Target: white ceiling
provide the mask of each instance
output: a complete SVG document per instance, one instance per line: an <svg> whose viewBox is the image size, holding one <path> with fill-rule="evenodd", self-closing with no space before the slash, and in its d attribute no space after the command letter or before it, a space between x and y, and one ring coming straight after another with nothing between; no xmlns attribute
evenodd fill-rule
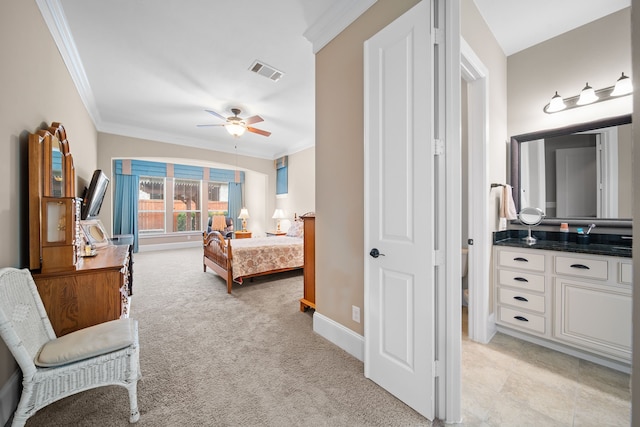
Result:
<svg viewBox="0 0 640 427"><path fill-rule="evenodd" d="M377 0L244 0L224 1L216 0L37 0L83 99L99 131L227 152L234 152L234 139L221 127L200 128L195 125L223 122L203 110L212 109L227 117L232 107L241 108L243 117L259 114L265 121L253 126L272 132L270 138L246 132L238 141L237 153L272 159L313 146L315 142L314 51L322 46L309 41L319 29L349 14L343 9L355 6L359 14ZM630 5L630 0L474 0L507 55ZM275 82L247 70L257 59L285 73L283 78ZM335 34L349 22L343 22Z"/></svg>
<svg viewBox="0 0 640 427"><path fill-rule="evenodd" d="M510 55L593 21L627 7L631 6L631 0L473 0L506 55Z"/></svg>

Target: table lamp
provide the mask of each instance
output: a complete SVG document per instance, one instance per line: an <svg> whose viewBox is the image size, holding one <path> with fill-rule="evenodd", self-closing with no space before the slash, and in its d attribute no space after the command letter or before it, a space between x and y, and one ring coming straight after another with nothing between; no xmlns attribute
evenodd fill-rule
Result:
<svg viewBox="0 0 640 427"><path fill-rule="evenodd" d="M277 232L280 232L281 230L281 219L287 218L286 217L283 210L281 209L275 209L274 213L272 217L273 219L277 219Z"/></svg>
<svg viewBox="0 0 640 427"><path fill-rule="evenodd" d="M247 231L246 226L246 219L248 219L250 217L247 209L246 208L242 208L238 218L242 220L242 231L245 232Z"/></svg>

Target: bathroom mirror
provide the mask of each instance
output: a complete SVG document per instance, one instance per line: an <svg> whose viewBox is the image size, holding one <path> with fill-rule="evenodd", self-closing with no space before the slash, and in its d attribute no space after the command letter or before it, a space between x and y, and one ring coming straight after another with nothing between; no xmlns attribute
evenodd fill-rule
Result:
<svg viewBox="0 0 640 427"><path fill-rule="evenodd" d="M532 245L536 242L536 238L531 235L531 230L532 226L536 226L540 224L545 216L544 212L540 209L535 207L526 207L519 212L518 217L521 223L528 226L528 236L522 238L527 244Z"/></svg>
<svg viewBox="0 0 640 427"><path fill-rule="evenodd" d="M585 223L595 222L611 227L630 227L632 221L631 154L632 140L630 115L618 117L555 129L511 137L511 179L516 210L520 211L523 206L539 206L545 214L543 224L558 224L562 222Z"/></svg>

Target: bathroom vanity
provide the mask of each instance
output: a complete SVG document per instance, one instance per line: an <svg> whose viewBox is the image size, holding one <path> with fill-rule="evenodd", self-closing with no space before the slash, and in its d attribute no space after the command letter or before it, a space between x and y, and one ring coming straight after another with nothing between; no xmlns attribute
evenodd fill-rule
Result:
<svg viewBox="0 0 640 427"><path fill-rule="evenodd" d="M522 241L517 229L494 234L494 304L498 331L624 371L630 371L632 322L632 265L630 241L623 236L593 236L594 244L580 245L574 241L540 240L533 245L528 245Z"/></svg>

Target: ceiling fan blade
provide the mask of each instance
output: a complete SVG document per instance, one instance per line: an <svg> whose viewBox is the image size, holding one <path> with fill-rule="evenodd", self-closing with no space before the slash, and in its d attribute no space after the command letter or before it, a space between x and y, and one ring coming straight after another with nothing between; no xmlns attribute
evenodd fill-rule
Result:
<svg viewBox="0 0 640 427"><path fill-rule="evenodd" d="M195 126L200 127L204 127L221 126L225 126L225 124L199 124Z"/></svg>
<svg viewBox="0 0 640 427"><path fill-rule="evenodd" d="M264 121L259 115L254 115L244 120L246 125L248 125Z"/></svg>
<svg viewBox="0 0 640 427"><path fill-rule="evenodd" d="M262 135L267 137L271 135L271 132L266 131L259 129L247 126L246 129L250 132L251 132Z"/></svg>
<svg viewBox="0 0 640 427"><path fill-rule="evenodd" d="M226 121L227 119L227 118L216 112L212 110L206 110L205 108L205 111L221 119Z"/></svg>

